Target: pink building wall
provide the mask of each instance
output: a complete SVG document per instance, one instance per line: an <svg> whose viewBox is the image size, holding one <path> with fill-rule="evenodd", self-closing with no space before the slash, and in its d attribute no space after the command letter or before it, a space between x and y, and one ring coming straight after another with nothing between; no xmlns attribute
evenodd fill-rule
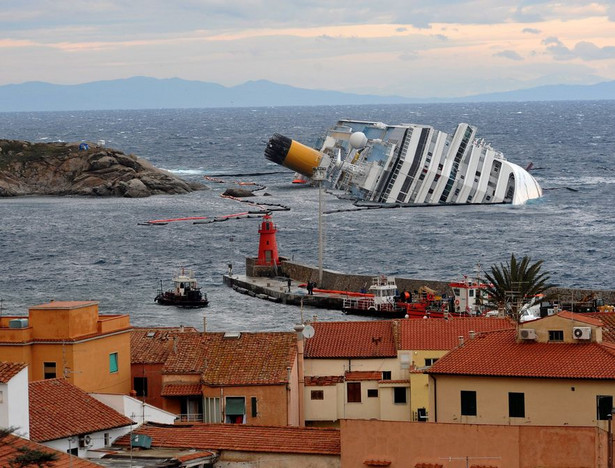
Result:
<svg viewBox="0 0 615 468"><path fill-rule="evenodd" d="M388 466L392 468L410 468L422 464L454 468L470 466L485 466L503 468L561 467L588 467L607 468L608 455L607 442L607 433L599 428L577 427L508 426L433 423L354 420L341 420L341 462L344 467Z"/></svg>

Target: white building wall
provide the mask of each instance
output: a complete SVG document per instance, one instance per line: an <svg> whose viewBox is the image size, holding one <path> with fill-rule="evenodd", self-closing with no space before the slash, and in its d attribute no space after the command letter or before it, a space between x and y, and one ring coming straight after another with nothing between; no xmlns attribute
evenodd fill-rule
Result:
<svg viewBox="0 0 615 468"><path fill-rule="evenodd" d="M5 428L16 428L15 433L21 437L29 439L29 410L28 387L28 368L26 367L19 372L6 384L0 384L0 427Z"/></svg>
<svg viewBox="0 0 615 468"><path fill-rule="evenodd" d="M73 449L78 448L78 456L81 458L87 458L91 455L89 453L112 445L115 440L131 431L131 426L126 426L124 427L116 428L103 431L99 431L88 434L89 438L89 444L85 447L79 447L79 438L75 436L68 438L58 439L50 441L40 442L41 444L53 449L66 453ZM104 437L106 433L108 437ZM108 444L104 443L108 440Z"/></svg>
<svg viewBox="0 0 615 468"><path fill-rule="evenodd" d="M145 422L153 422L165 424L174 424L177 415L175 414L144 403L136 398L125 395L117 394L108 394L92 393L89 395L134 421L139 426Z"/></svg>

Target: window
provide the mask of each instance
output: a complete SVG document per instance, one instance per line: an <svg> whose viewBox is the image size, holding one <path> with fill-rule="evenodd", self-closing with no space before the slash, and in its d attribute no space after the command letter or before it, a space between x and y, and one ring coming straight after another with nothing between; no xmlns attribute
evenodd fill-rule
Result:
<svg viewBox="0 0 615 468"><path fill-rule="evenodd" d="M257 397L251 397L251 416L252 418L256 418L258 416Z"/></svg>
<svg viewBox="0 0 615 468"><path fill-rule="evenodd" d="M117 352L115 353L111 353L109 356L109 365L110 373L114 373L118 372L118 354Z"/></svg>
<svg viewBox="0 0 615 468"><path fill-rule="evenodd" d="M395 387L393 388L394 392L394 403L399 404L403 404L407 403L407 391L406 387Z"/></svg>
<svg viewBox="0 0 615 468"><path fill-rule="evenodd" d="M57 377L56 368L56 363L54 362L44 362L43 365L44 379L52 379Z"/></svg>
<svg viewBox="0 0 615 468"><path fill-rule="evenodd" d="M361 382L347 382L347 402L361 402Z"/></svg>
<svg viewBox="0 0 615 468"><path fill-rule="evenodd" d="M563 330L549 330L549 341L557 341L559 342L564 341L564 334Z"/></svg>
<svg viewBox="0 0 615 468"><path fill-rule="evenodd" d="M110 438L110 434L107 432L105 432L104 435L104 445L105 447L109 447L111 445Z"/></svg>
<svg viewBox="0 0 615 468"><path fill-rule="evenodd" d="M392 371L383 371L382 374L382 380L391 380L392 375L391 372Z"/></svg>
<svg viewBox="0 0 615 468"><path fill-rule="evenodd" d="M221 423L221 418L220 397L204 397L204 422L211 423Z"/></svg>
<svg viewBox="0 0 615 468"><path fill-rule="evenodd" d="M429 367L436 363L438 359L439 358L425 358L425 367Z"/></svg>
<svg viewBox="0 0 615 468"><path fill-rule="evenodd" d="M225 422L235 424L241 424L245 423L245 397L226 397L226 417Z"/></svg>
<svg viewBox="0 0 615 468"><path fill-rule="evenodd" d="M509 413L509 417L514 418L524 418L525 414L524 393L509 392L508 395Z"/></svg>
<svg viewBox="0 0 615 468"><path fill-rule="evenodd" d="M324 391L322 390L312 390L311 393L311 400L324 400Z"/></svg>
<svg viewBox="0 0 615 468"><path fill-rule="evenodd" d="M597 398L597 420L609 420L611 412L613 408L613 397L609 395L599 395L595 398Z"/></svg>
<svg viewBox="0 0 615 468"><path fill-rule="evenodd" d="M368 389L367 392L367 397L370 398L377 398L378 396L378 389Z"/></svg>
<svg viewBox="0 0 615 468"><path fill-rule="evenodd" d="M476 392L474 391L461 391L461 415L472 416L477 416Z"/></svg>
<svg viewBox="0 0 615 468"><path fill-rule="evenodd" d="M148 391L147 378L145 377L135 377L133 381L134 383L134 389L136 393L136 396L141 397L147 397L147 389Z"/></svg>

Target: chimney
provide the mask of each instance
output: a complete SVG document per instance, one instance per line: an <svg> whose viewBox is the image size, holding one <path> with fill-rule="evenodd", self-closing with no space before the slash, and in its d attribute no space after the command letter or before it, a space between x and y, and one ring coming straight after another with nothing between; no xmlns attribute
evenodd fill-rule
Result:
<svg viewBox="0 0 615 468"><path fill-rule="evenodd" d="M462 335L460 336L458 336L459 346L463 346L464 344L464 336Z"/></svg>
<svg viewBox="0 0 615 468"><path fill-rule="evenodd" d="M469 332L469 337L470 339L474 339L475 337L475 331L471 330Z"/></svg>

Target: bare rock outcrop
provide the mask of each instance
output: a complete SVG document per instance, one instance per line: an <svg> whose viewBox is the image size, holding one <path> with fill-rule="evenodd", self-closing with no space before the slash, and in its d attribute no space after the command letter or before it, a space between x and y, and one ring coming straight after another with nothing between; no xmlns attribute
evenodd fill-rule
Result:
<svg viewBox="0 0 615 468"><path fill-rule="evenodd" d="M188 182L166 171L157 168L148 161L131 154L127 155L114 149L95 146L84 147L78 143L32 143L24 141L0 139L0 196L47 195L116 196L133 198L161 194L183 194L207 188L204 184Z"/></svg>

